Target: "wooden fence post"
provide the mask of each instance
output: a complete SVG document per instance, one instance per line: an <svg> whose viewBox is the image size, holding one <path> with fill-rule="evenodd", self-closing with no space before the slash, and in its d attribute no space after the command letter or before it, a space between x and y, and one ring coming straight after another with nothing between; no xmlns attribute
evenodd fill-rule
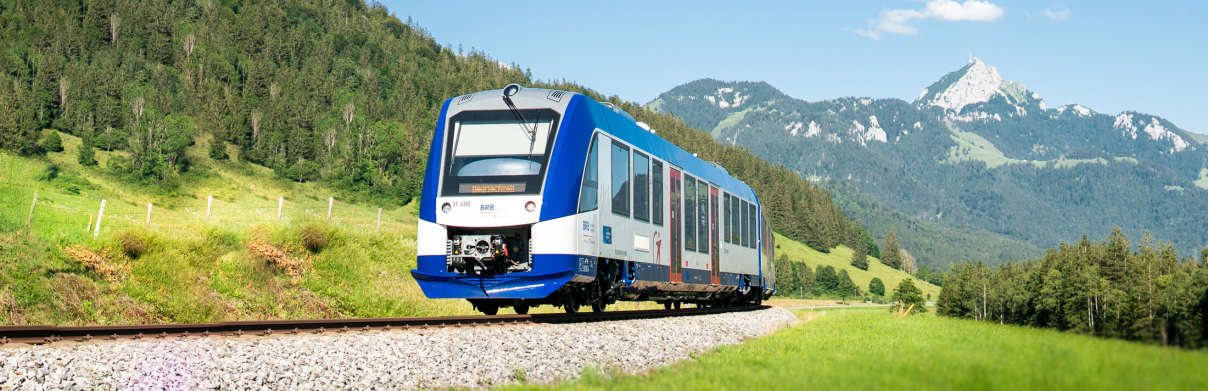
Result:
<svg viewBox="0 0 1208 391"><path fill-rule="evenodd" d="M381 220L382 212L382 208L378 208L377 225L377 229L380 230L381 226Z"/></svg>
<svg viewBox="0 0 1208 391"><path fill-rule="evenodd" d="M212 202L213 198L212 195L209 195L207 201L207 206L206 219L209 219L211 215Z"/></svg>
<svg viewBox="0 0 1208 391"><path fill-rule="evenodd" d="M27 228L32 227L32 220L36 206L37 201L38 197L38 192L39 191L35 190L29 214L27 221Z"/></svg>
<svg viewBox="0 0 1208 391"><path fill-rule="evenodd" d="M332 214L332 210L334 205L334 199L333 197L329 197L329 208L327 216L327 221L330 222Z"/></svg>
<svg viewBox="0 0 1208 391"><path fill-rule="evenodd" d="M147 206L146 228L150 228L149 227L151 219L153 205L149 202Z"/></svg>
<svg viewBox="0 0 1208 391"><path fill-rule="evenodd" d="M106 203L106 200L103 199L98 213L95 228L94 235L94 239L99 236L99 232L101 228L101 223Z"/></svg>
<svg viewBox="0 0 1208 391"><path fill-rule="evenodd" d="M86 233L92 231L92 227L94 215L90 213L88 225L86 229Z"/></svg>
<svg viewBox="0 0 1208 391"><path fill-rule="evenodd" d="M279 197L279 204L277 216L277 221L280 221L282 213L283 205L283 197Z"/></svg>

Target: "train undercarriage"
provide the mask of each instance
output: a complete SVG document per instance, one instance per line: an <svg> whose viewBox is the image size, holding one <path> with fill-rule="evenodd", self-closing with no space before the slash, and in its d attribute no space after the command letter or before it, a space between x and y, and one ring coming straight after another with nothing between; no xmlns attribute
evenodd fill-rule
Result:
<svg viewBox="0 0 1208 391"><path fill-rule="evenodd" d="M634 263L609 259L600 259L596 278L589 282L569 282L545 298L535 299L467 299L477 310L488 315L496 315L501 308L511 307L517 314L527 314L530 309L545 305L561 308L568 313L576 313L587 308L594 312L603 312L609 306L621 301L651 301L663 305L665 309L678 309L686 303L698 307L728 307L762 303L765 295L757 285L753 286L749 280L744 280L741 288L733 286L711 286L702 290L699 285L661 282L650 282L629 280L625 277L633 275L624 271L625 265Z"/></svg>

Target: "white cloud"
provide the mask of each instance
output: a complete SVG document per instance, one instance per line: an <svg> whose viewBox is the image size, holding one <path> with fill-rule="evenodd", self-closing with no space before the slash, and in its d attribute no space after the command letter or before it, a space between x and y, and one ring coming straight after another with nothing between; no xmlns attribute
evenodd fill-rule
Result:
<svg viewBox="0 0 1208 391"><path fill-rule="evenodd" d="M1052 20L1057 21L1064 21L1068 19L1070 12L1069 10L1058 11L1054 11L1047 9L1041 11L1045 16Z"/></svg>
<svg viewBox="0 0 1208 391"><path fill-rule="evenodd" d="M903 35L910 35L917 34L918 30L914 26L918 21L930 19L942 21L955 21L994 22L1004 17L1005 10L987 1L968 0L962 3L952 0L932 0L927 3L925 8L921 10L903 9L882 11L878 20L869 20L870 30L854 30L855 34L873 39L878 41L881 32Z"/></svg>

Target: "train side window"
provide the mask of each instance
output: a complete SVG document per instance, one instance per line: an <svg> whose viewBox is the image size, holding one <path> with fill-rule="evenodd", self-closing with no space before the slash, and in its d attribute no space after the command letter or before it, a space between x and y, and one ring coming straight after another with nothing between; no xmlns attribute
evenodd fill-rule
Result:
<svg viewBox="0 0 1208 391"><path fill-rule="evenodd" d="M613 213L627 217L630 217L630 187L629 182L630 170L629 147L614 142L612 145L612 209Z"/></svg>
<svg viewBox="0 0 1208 391"><path fill-rule="evenodd" d="M598 134L592 140L584 171L579 200L579 213L596 210L598 207L598 188L599 184L598 153Z"/></svg>
<svg viewBox="0 0 1208 391"><path fill-rule="evenodd" d="M649 158L645 155L635 151L633 155L633 217L638 220L649 222L650 207L649 180Z"/></svg>
<svg viewBox="0 0 1208 391"><path fill-rule="evenodd" d="M698 202L697 209L698 214L697 229L699 248L699 252L708 253L709 249L708 245L709 241L709 186L707 182L701 180L697 182L697 198Z"/></svg>
<svg viewBox="0 0 1208 391"><path fill-rule="evenodd" d="M751 228L747 223L747 218L749 213L747 210L747 202L738 203L738 224L742 227L738 229L739 238L738 239L742 243L744 248L750 246L747 240L747 230Z"/></svg>
<svg viewBox="0 0 1208 391"><path fill-rule="evenodd" d="M684 175L684 249L696 251L696 179L690 176Z"/></svg>
<svg viewBox="0 0 1208 391"><path fill-rule="evenodd" d="M728 222L731 222L730 228L727 234L730 238L730 242L737 244L741 242L739 233L741 224L739 219L740 213L739 207L742 200L737 197L731 197L731 209L733 210L733 214L728 215Z"/></svg>
<svg viewBox="0 0 1208 391"><path fill-rule="evenodd" d="M750 225L751 229L749 233L749 238L748 238L750 247L755 248L757 245L757 225L756 218L757 218L755 205L751 203L748 203L748 224Z"/></svg>
<svg viewBox="0 0 1208 391"><path fill-rule="evenodd" d="M723 197L724 213L724 229L721 236L723 237L725 243L731 243L730 231L732 228L732 217L731 196L729 193L725 193Z"/></svg>
<svg viewBox="0 0 1208 391"><path fill-rule="evenodd" d="M664 213L663 208L663 162L656 160L652 160L652 208L653 214L652 218L654 225L663 226L663 217Z"/></svg>

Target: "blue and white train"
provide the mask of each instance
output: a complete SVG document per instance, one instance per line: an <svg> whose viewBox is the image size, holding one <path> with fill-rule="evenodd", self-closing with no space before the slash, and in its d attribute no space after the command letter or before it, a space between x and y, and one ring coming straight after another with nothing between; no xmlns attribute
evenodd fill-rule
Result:
<svg viewBox="0 0 1208 391"><path fill-rule="evenodd" d="M523 314L538 305L553 305L572 313L587 305L597 312L620 300L661 302L668 309L688 302L700 306L726 306L760 302L774 292L771 230L753 190L717 164L707 162L657 136L655 131L618 108L577 93L512 86L502 89L464 95L444 101L432 143L420 201L417 243L418 263L412 274L428 298L467 299L480 311L491 316L505 306Z"/></svg>

